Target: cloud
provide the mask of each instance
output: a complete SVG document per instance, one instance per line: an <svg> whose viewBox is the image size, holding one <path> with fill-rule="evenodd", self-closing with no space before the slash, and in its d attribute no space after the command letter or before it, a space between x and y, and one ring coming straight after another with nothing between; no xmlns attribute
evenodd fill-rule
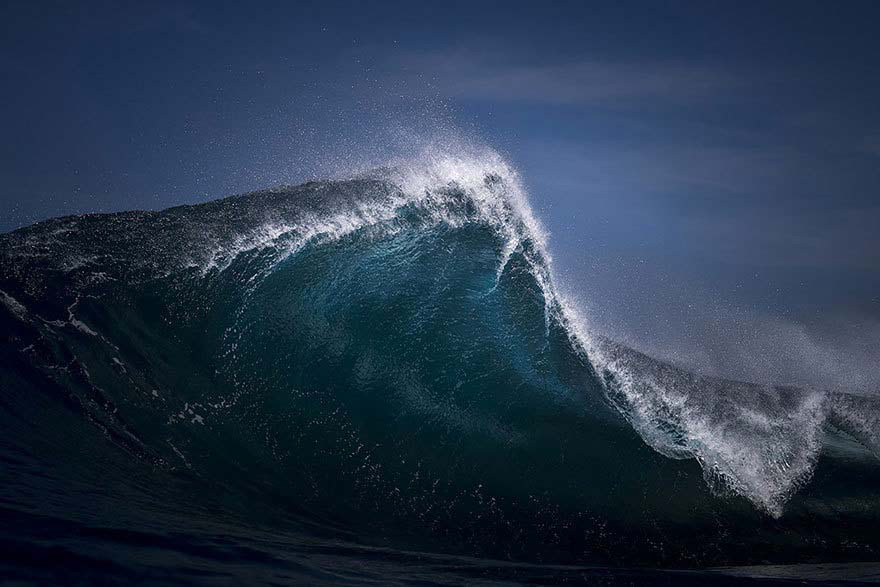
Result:
<svg viewBox="0 0 880 587"><path fill-rule="evenodd" d="M537 188L537 198L561 202L584 217L593 235L602 234L605 242L618 243L633 238L669 255L775 269L854 271L873 276L880 261L880 234L876 231L880 208L870 197L853 196L859 185L846 179L837 165L784 145L770 144L728 145L724 136L711 138L707 133L701 145L690 139L672 137L667 141L624 141L593 135L587 141L536 139L523 143L529 178Z"/></svg>
<svg viewBox="0 0 880 587"><path fill-rule="evenodd" d="M739 77L712 67L659 62L614 62L585 58L559 63L531 63L514 59L498 53L449 51L408 55L397 64L399 71L409 74L402 81L412 90L433 91L450 98L507 102L511 101L560 105L611 105L634 101L655 100L663 102L686 102L706 98L742 85L743 80Z"/></svg>
<svg viewBox="0 0 880 587"><path fill-rule="evenodd" d="M880 156L880 134L879 134L866 137L864 143L864 150L871 155Z"/></svg>

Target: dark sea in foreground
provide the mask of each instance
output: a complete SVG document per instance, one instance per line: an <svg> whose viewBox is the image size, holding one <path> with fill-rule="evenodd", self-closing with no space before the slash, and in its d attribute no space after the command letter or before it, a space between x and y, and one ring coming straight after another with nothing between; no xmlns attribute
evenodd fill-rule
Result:
<svg viewBox="0 0 880 587"><path fill-rule="evenodd" d="M0 579L14 583L60 583L416 585L860 583L880 580L880 401L873 394L757 385L702 376L656 360L592 333L554 284L546 244L514 172L498 158L480 160L436 159L349 180L316 182L163 211L66 217L0 235Z"/></svg>

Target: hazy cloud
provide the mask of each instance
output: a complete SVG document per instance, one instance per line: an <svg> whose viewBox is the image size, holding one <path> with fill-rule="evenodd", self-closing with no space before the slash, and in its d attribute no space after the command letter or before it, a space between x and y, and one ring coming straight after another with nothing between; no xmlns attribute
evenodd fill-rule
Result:
<svg viewBox="0 0 880 587"><path fill-rule="evenodd" d="M517 62L502 56L487 57L481 53L479 58L468 52L459 51L410 55L399 63L401 70L412 75L406 79L410 89L431 90L450 98L579 105L594 104L613 104L620 101L655 100L676 102L696 100L742 85L741 78L714 68L680 63L646 62L632 63L582 59L558 63L539 63Z"/></svg>

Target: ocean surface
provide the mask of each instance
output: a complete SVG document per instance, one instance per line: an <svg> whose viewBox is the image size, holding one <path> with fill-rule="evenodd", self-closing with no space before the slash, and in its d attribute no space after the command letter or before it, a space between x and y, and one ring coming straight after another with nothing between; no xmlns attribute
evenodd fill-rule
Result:
<svg viewBox="0 0 880 587"><path fill-rule="evenodd" d="M445 154L340 180L313 182L155 212L129 212L59 218L0 235L0 579L28 583L496 585L511 584L740 584L880 581L880 402L870 393L759 385L707 377L646 356L598 335L555 285L547 241L514 169L499 156L459 157Z"/></svg>

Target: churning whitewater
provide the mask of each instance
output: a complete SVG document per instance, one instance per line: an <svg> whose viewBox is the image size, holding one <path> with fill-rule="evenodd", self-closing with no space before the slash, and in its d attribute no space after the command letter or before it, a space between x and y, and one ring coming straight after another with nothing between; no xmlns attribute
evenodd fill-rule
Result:
<svg viewBox="0 0 880 587"><path fill-rule="evenodd" d="M322 540L328 537L359 544L532 560L655 565L732 564L830 557L863 561L878 556L880 404L871 396L737 382L708 377L657 361L596 334L555 286L546 235L531 210L519 174L492 150L465 156L431 148L420 156L346 179L313 182L157 212L130 212L54 219L0 236L0 297L3 457L2 499L7 514L35 515L80 528L106 524L124 500L131 524L145 523L156 532L193 532L212 523Z"/></svg>

